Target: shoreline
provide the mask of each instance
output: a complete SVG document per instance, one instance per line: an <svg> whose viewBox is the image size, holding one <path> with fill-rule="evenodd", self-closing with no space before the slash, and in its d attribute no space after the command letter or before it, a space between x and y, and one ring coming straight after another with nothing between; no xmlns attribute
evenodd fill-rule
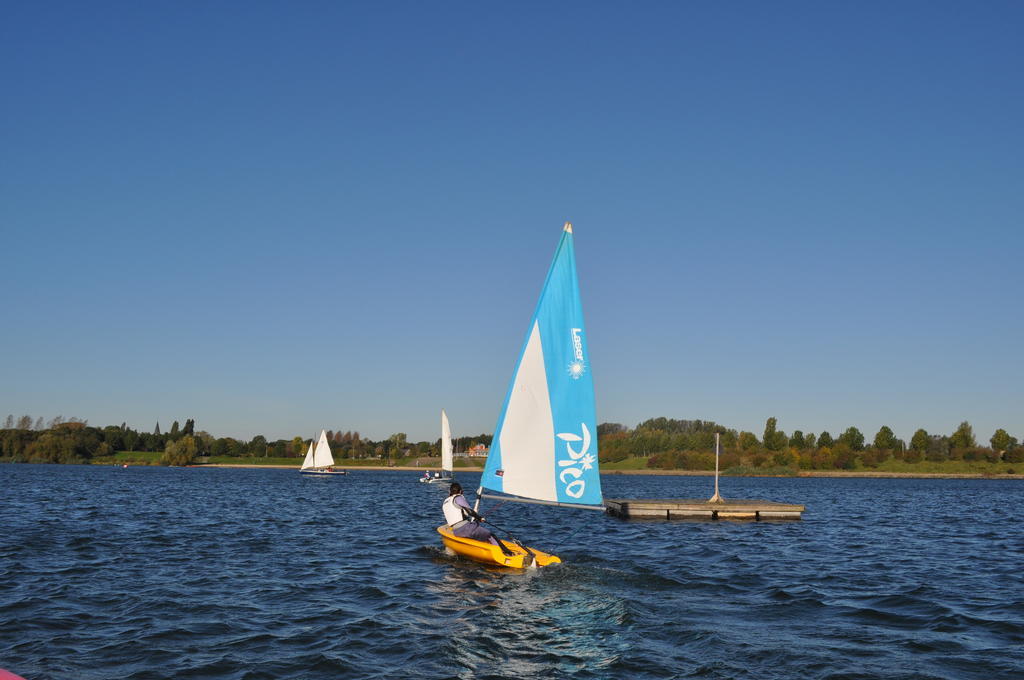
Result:
<svg viewBox="0 0 1024 680"><path fill-rule="evenodd" d="M1017 480L1024 479L1024 474L949 473L878 472L874 471L841 471L803 470L794 475L751 474L722 476L737 477L858 478L927 479L1004 479ZM713 477L714 471L692 470L610 470L600 472L604 475L692 476ZM394 471L421 472L432 468L409 466L379 466L363 465L357 466L335 465L336 469L351 471L367 470L372 471ZM290 469L298 470L299 466L284 465L218 464L197 464L190 466L195 468ZM484 470L462 468L454 471L479 473Z"/></svg>
<svg viewBox="0 0 1024 680"><path fill-rule="evenodd" d="M891 478L898 479L902 478L937 479L1024 479L1024 474L959 473L932 473L869 471L839 471L817 470L802 470L793 475L757 474L728 475L722 474L723 477L776 477L783 478L787 477L802 478ZM671 470L610 470L601 472L602 475L613 475L617 474L632 475L664 475L687 476L706 476L713 477L715 473L711 471Z"/></svg>

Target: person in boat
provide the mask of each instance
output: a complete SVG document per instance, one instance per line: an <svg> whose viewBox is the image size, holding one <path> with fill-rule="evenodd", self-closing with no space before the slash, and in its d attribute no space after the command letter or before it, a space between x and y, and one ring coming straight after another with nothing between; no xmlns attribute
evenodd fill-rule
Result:
<svg viewBox="0 0 1024 680"><path fill-rule="evenodd" d="M429 471L425 471L423 477L423 479L428 480L430 479L430 473Z"/></svg>
<svg viewBox="0 0 1024 680"><path fill-rule="evenodd" d="M442 504L445 519L456 536L484 542L489 542L500 547L507 556L513 554L503 543L497 540L493 533L479 524L485 519L474 510L465 497L461 485L457 482L453 482L449 488L449 495Z"/></svg>

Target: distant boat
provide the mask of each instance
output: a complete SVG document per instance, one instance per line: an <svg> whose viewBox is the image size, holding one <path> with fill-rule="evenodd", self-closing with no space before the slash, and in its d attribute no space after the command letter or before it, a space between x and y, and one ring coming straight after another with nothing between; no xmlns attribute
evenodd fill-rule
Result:
<svg viewBox="0 0 1024 680"><path fill-rule="evenodd" d="M326 431L322 430L320 437L315 446L311 441L299 473L309 475L346 475L347 471L334 469L334 459L327 440Z"/></svg>
<svg viewBox="0 0 1024 680"><path fill-rule="evenodd" d="M594 392L590 369L574 256L572 225L566 223L527 333L499 418L478 491L477 511L482 497L513 501L599 510L604 510L598 464ZM545 566L561 559L520 544L509 546L515 554L509 557L493 544L455 536L450 524L437 527L446 549L481 562L514 567Z"/></svg>
<svg viewBox="0 0 1024 680"><path fill-rule="evenodd" d="M441 414L441 428L442 470L440 475L431 476L427 473L419 479L420 482L433 483L450 483L454 480L453 465L453 452L449 421L443 408Z"/></svg>

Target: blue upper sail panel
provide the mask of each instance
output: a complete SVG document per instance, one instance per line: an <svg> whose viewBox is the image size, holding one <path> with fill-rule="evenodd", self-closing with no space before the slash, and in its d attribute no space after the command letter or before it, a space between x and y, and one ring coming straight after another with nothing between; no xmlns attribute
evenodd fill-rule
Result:
<svg viewBox="0 0 1024 680"><path fill-rule="evenodd" d="M498 422L481 485L485 488L522 497L569 504L600 505L602 501L599 472L594 393L576 271L571 225L566 224L527 333Z"/></svg>

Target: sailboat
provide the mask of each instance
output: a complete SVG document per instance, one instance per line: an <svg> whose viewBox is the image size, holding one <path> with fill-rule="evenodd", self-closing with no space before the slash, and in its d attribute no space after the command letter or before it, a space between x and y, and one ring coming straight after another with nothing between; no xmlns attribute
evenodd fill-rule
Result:
<svg viewBox="0 0 1024 680"><path fill-rule="evenodd" d="M567 221L529 326L500 414L478 492L477 509L482 498L604 511L598 460L594 394L576 272L572 225ZM557 556L518 544L509 547L515 555L507 557L497 545L456 536L449 524L437 528L446 549L477 561L512 567L544 566L561 561Z"/></svg>
<svg viewBox="0 0 1024 680"><path fill-rule="evenodd" d="M315 446L312 441L300 468L300 473L308 475L346 475L347 471L334 469L334 459L326 435L326 431L322 430L320 437Z"/></svg>
<svg viewBox="0 0 1024 680"><path fill-rule="evenodd" d="M454 480L453 467L453 452L450 428L448 419L443 408L441 414L441 428L442 470L440 476L426 476L430 474L425 472L425 476L420 478L419 482L434 483L450 483Z"/></svg>

